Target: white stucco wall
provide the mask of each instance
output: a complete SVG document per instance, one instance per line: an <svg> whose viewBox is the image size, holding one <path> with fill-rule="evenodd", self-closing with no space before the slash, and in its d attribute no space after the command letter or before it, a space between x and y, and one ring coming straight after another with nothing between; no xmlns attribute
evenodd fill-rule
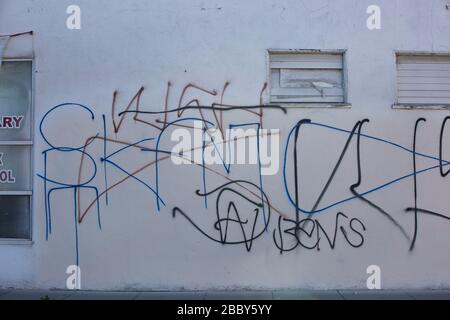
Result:
<svg viewBox="0 0 450 320"><path fill-rule="evenodd" d="M36 175L44 172L43 151L49 148L39 133L39 122L52 107L67 102L83 104L95 113L94 121L80 108L63 108L49 116L44 125L45 135L62 146L82 145L90 136L103 135L102 115L106 115L107 138L131 142L158 136L159 131L126 115L118 133L114 134L111 107L113 92L118 90L115 120L141 86L145 86L140 108L156 111L164 107L167 81L172 83L168 106L176 108L184 86L191 83L219 93L215 98L195 90L189 91L184 101L198 97L204 106L219 101L222 88L229 81L223 103L242 105L259 104L259 92L267 79L267 49L345 49L349 109L289 109L286 115L276 110L265 110L264 127L280 129L280 161L289 132L301 118L351 131L357 120L370 119L363 127L363 133L412 149L415 121L421 117L427 118L417 131L417 152L435 157L431 159L417 156L417 170L439 165L439 134L442 121L449 113L443 110L395 110L390 107L395 102L395 51L450 52L450 13L443 0L300 1L296 0L233 1L138 1L0 0L0 35L33 30L35 35L11 40L5 56L13 57L34 55L34 108L35 118L33 224L33 245L0 244L0 286L64 288L66 284L66 267L76 263L73 190L52 193L52 232L47 241L44 182ZM351 241L356 244L360 239L349 227L349 220L357 217L364 225L364 243L360 248L351 247L338 228L334 250L321 233L320 249L308 250L300 246L293 251L281 254L274 244L273 233L278 236L278 213L273 210L267 232L255 240L249 253L243 245L223 245L209 240L181 215L172 216L172 209L179 206L203 230L217 239L215 203L217 193L209 196L207 210L195 190L202 189L202 169L197 166L175 166L167 159L159 164L160 194L166 204L157 213L155 197L146 186L129 179L108 192L108 206L104 196L99 199L102 227L99 231L95 204L77 227L79 256L83 289L118 289L141 288L163 289L242 288L366 288L366 266L377 265L382 269L382 288L425 288L450 287L450 221L419 212L415 247L409 250L414 231L414 213L405 213L405 208L414 206L414 185L412 176L365 196L388 213L406 231L409 241L385 215L357 198L312 215L333 238L336 214L342 211L349 219L339 218ZM299 152L300 207L310 210L329 176L347 139L348 134L316 126L300 129ZM413 158L411 153L379 140L361 138L362 192L413 172ZM450 216L448 191L450 180L439 175L439 167L417 175L418 207ZM319 208L353 196L349 187L357 181L356 142L355 136ZM46 163L49 177L76 184L80 162L79 154L56 153ZM272 206L292 220L296 213L286 194L281 169L276 176L263 176L263 188ZM154 160L155 154L131 148L114 158L119 165L131 172ZM103 164L103 141L95 140L86 150L96 161L98 172L90 185L105 190ZM80 5L82 12L82 30L67 30L65 9L71 4ZM259 185L257 166L232 167L229 178L248 180ZM366 9L372 3L381 7L382 29L370 31L366 27ZM241 111L224 113L226 125L259 121L258 117ZM138 178L155 187L155 167L151 166L138 174ZM222 176L207 173L207 189L211 190L227 182ZM108 166L108 182L110 186L125 176L114 167ZM82 190L80 204L84 209L93 199L92 191ZM290 150L287 176L293 193L292 154ZM153 123L164 115L142 115L142 119ZM162 139L162 146L168 150L172 144L167 133ZM235 225L229 236L240 241L242 237ZM450 158L447 137L444 141L443 159ZM245 217L248 204L237 201ZM187 111L183 116L198 117L198 111ZM109 143L109 153L119 148L118 144ZM317 241L302 234L309 246ZM88 161L84 173L88 178L90 170ZM210 166L225 175L223 167ZM267 91L262 98L268 102ZM286 234L285 242L293 238Z"/></svg>

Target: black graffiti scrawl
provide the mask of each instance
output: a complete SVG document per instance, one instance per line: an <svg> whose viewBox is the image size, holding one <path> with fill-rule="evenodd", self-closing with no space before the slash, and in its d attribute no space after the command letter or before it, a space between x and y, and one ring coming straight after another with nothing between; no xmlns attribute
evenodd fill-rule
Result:
<svg viewBox="0 0 450 320"><path fill-rule="evenodd" d="M232 105L225 102L231 83L227 81L220 90L206 88L190 83L183 88L174 107L168 106L172 92L172 83L168 82L163 106L142 106L143 87L139 89L126 106L117 111L118 90L112 94L111 114L95 114L95 107L73 102L65 102L50 108L40 121L40 136L46 147L42 151L43 171L38 174L43 185L44 193L46 235L48 240L53 231L52 210L55 197L70 191L73 200L69 205L73 214L77 265L79 261L78 246L79 235L77 227L90 212L96 213L98 228L102 230L102 219L108 219L102 212L111 207L112 189L128 192L126 182L137 184L148 192L155 205L150 211L167 214L186 223L186 232L196 232L207 241L219 246L234 246L250 252L257 243L271 242L272 247L281 253L304 249L319 251L324 248L334 249L341 245L357 249L364 246L367 231L372 227L363 220L366 215L376 216L389 223L409 244L409 250L413 250L420 237L420 221L428 216L446 221L450 220L450 214L421 206L419 196L423 191L420 176L439 171L439 179L446 179L450 171L447 167L450 163L444 157L448 133L446 127L449 117L442 119L437 156L420 152L417 141L421 134L426 134L428 124L424 118L417 119L412 131L411 146L404 146L385 138L368 134L376 124L368 119L357 120L351 128L342 128L339 124L317 122L312 119L299 119L292 127L279 128L282 144L280 173L276 176L282 188L275 195L267 191L265 178L261 173L261 164L258 158L257 172L252 179L235 177L232 167L223 164L222 168L208 165L203 161L192 161L192 165L199 169L199 177L195 182L180 176L176 180L184 191L176 202L169 202L166 197L171 191L160 183L169 173L161 169L163 163L169 162L173 153L164 141L175 127L194 130L193 121L201 121L203 137L209 128L216 128L223 132L229 127L261 128L271 123L268 114L292 118L299 114L281 106L263 104L262 96L268 85L263 83L254 105ZM330 172L322 172L326 177L310 208L306 207L301 190L308 184L302 177L314 160L304 164L300 159L306 155L304 132L313 128L344 138L344 143L335 143L338 154ZM380 184L373 184L366 173L369 168L363 156L370 143L388 146L410 158L409 173L389 179ZM78 145L56 141L47 131L53 126L65 126L52 120L55 114L60 114L60 119L66 119L77 113L80 129L88 125L99 129L90 135L81 130L77 133L85 142ZM400 210L387 209L382 202L373 200L371 195L389 191L389 187L401 183L413 195L414 203ZM57 160L76 156L78 175L70 183L50 174L49 168L56 165L64 167L65 163L55 163L54 155L58 155ZM339 188L345 189L345 195L331 201L327 198L346 161L350 161L357 178L344 186L339 180ZM117 159L137 154L146 164L137 167L132 163ZM188 197L209 213L205 216L199 215L196 209L187 205L182 197ZM358 201L365 210L357 215L344 205ZM146 134L132 142L121 137L135 130ZM413 223L413 229L400 222L399 213L406 213ZM333 227L326 227L319 216L323 214L334 218ZM426 159L434 164L426 167L419 167L417 159ZM244 122L237 120L244 114L254 120ZM204 139L202 149L215 141ZM280 203L289 208L290 212L283 212ZM112 172L120 173L120 178L113 177ZM142 177L146 173L151 179Z"/></svg>

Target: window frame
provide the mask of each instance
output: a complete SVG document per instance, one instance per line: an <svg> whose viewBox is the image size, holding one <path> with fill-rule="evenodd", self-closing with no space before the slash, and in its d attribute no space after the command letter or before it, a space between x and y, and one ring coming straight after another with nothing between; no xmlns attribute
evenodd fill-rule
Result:
<svg viewBox="0 0 450 320"><path fill-rule="evenodd" d="M266 69L267 89L268 95L266 99L268 104L275 104L287 108L308 108L312 109L323 108L346 109L350 109L352 106L348 99L348 84L347 49L284 49L270 48L266 50ZM324 102L272 102L271 97L271 77L270 58L272 54L335 54L342 55L342 80L344 96L344 103Z"/></svg>
<svg viewBox="0 0 450 320"><path fill-rule="evenodd" d="M30 110L30 140L0 140L0 146L29 146L31 154L30 157L30 190L26 191L0 191L0 196L29 196L29 215L28 219L29 227L28 238L0 238L0 245L22 245L20 244L29 245L33 244L33 217L34 213L33 210L34 196L34 148L35 110L34 106L35 82L34 72L35 68L35 60L32 58L3 58L2 62L31 62L31 72L30 76L31 84L30 100L29 104Z"/></svg>
<svg viewBox="0 0 450 320"><path fill-rule="evenodd" d="M406 103L399 103L398 100L398 68L397 70L399 56L448 56L450 59L450 51L425 51L403 50L395 50L393 54L394 62L393 61L394 75L394 85L395 93L394 102L391 106L392 109L409 110L450 110L450 103L444 104L428 103L420 103L416 104Z"/></svg>

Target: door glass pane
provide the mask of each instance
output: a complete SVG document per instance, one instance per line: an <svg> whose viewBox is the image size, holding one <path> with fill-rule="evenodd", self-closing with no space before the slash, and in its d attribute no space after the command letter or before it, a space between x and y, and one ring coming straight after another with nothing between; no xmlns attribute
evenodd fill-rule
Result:
<svg viewBox="0 0 450 320"><path fill-rule="evenodd" d="M31 72L32 66L31 61L4 61L0 67L0 140L31 140Z"/></svg>
<svg viewBox="0 0 450 320"><path fill-rule="evenodd" d="M29 239L30 237L30 217L29 213L30 209L30 196L0 196L0 238Z"/></svg>
<svg viewBox="0 0 450 320"><path fill-rule="evenodd" d="M0 191L31 191L31 146L12 146L0 145Z"/></svg>

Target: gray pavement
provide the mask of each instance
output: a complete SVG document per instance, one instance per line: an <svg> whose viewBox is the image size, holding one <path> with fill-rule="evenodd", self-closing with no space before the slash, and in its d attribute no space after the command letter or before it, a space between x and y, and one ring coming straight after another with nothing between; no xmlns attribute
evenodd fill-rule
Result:
<svg viewBox="0 0 450 320"><path fill-rule="evenodd" d="M239 291L141 291L85 291L55 290L35 290L13 289L4 288L0 290L0 300L114 300L216 300L214 299L225 300L362 300L392 299L411 300L423 299L434 300L450 300L450 290L304 290L300 289L296 290L259 290L251 291L247 290Z"/></svg>

